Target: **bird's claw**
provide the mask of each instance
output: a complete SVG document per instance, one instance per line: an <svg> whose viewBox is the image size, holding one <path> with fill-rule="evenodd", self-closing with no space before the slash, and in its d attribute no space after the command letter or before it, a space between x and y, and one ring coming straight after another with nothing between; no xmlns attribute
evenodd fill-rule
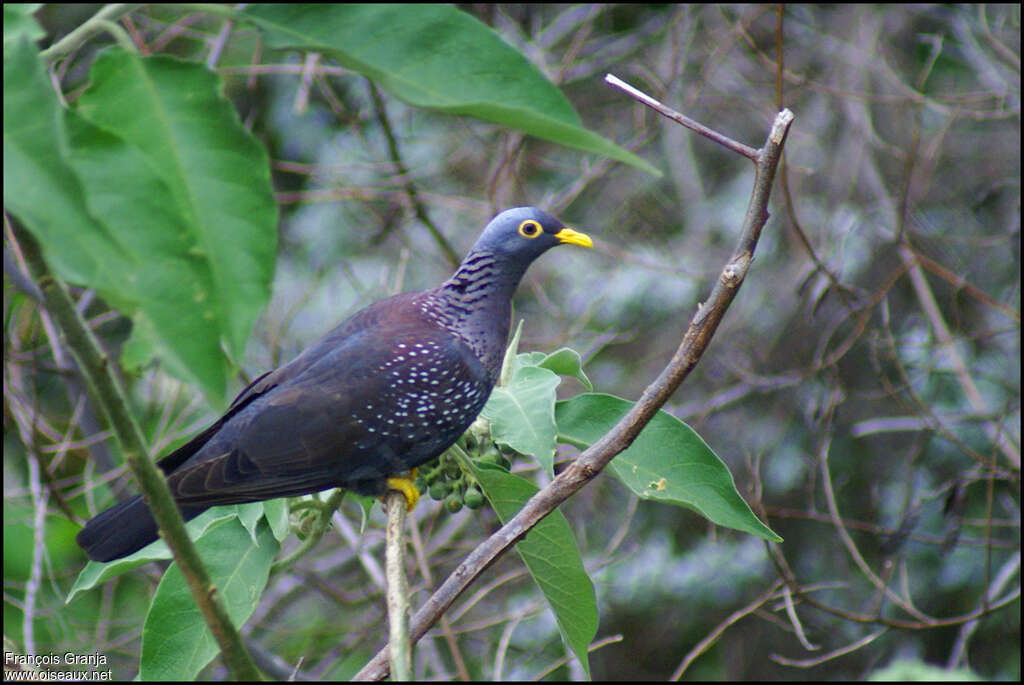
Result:
<svg viewBox="0 0 1024 685"><path fill-rule="evenodd" d="M397 491L403 494L407 503L407 511L410 512L415 508L419 498L419 492L415 484L416 472L417 471L414 467L410 472L408 476L394 476L386 478L386 484L389 491Z"/></svg>

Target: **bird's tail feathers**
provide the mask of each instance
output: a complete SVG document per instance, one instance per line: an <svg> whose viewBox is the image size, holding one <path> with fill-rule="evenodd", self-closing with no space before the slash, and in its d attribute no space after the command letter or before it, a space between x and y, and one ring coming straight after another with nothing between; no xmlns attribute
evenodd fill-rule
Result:
<svg viewBox="0 0 1024 685"><path fill-rule="evenodd" d="M137 495L107 509L88 521L83 529L76 535L76 541L92 561L106 562L121 558L134 553L157 539L158 535L158 527L148 507L141 496ZM186 507L181 510L186 521L192 519L208 507Z"/></svg>

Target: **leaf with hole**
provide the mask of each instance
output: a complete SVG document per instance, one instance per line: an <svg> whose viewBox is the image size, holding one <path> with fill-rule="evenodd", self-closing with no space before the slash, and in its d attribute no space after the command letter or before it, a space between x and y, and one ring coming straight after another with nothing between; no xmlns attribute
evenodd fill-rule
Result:
<svg viewBox="0 0 1024 685"><path fill-rule="evenodd" d="M751 534L773 542L782 542L781 538L757 518L737 490L732 476L727 467L694 430L675 417L663 411L659 411L628 448L615 457L609 465L609 470L639 497L687 507L716 524ZM557 403L556 412L560 441L583 447L591 445L607 433L634 405L629 401L607 394L589 393Z"/></svg>

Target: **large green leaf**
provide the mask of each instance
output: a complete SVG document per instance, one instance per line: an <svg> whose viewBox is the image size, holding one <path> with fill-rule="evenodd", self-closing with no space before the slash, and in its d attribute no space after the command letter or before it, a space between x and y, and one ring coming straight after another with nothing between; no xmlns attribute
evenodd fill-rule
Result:
<svg viewBox="0 0 1024 685"><path fill-rule="evenodd" d="M76 595L94 588L141 565L151 562L171 559L172 555L170 549L162 537L128 556L108 562L89 561L79 574L66 599L66 603L70 603ZM242 517L255 506L262 510L261 503L252 504L232 505L213 507L186 523L186 529L191 539L197 541L203 538L208 530L225 519Z"/></svg>
<svg viewBox="0 0 1024 685"><path fill-rule="evenodd" d="M139 678L143 680L166 680L191 681L221 651L209 630L177 565L172 563L160 581L143 628L142 649ZM213 526L197 545L212 582L225 604L229 617L236 626L243 625L256 607L268 580L270 568L280 546L266 522L261 520L257 529L258 543L254 544L249 533L236 517Z"/></svg>
<svg viewBox="0 0 1024 685"><path fill-rule="evenodd" d="M99 278L103 264L124 260L125 256L107 234L105 227L93 217L87 205L85 190L70 163L70 146L62 111L34 47L23 37L4 47L3 163L4 204L40 242L50 265L61 276L78 283L91 283Z"/></svg>
<svg viewBox="0 0 1024 685"><path fill-rule="evenodd" d="M617 159L660 177L660 172L639 157L584 128L568 100L533 64L482 22L450 5L418 4L353 4L307 5L296 4L252 4L243 13L260 27L272 47L285 50L309 50L328 54L345 67L362 73L384 89L411 105L486 120L567 146Z"/></svg>
<svg viewBox="0 0 1024 685"><path fill-rule="evenodd" d="M138 150L118 137L96 127L73 112L66 112L64 117L71 143L70 162L84 189L91 214L97 218L106 232L101 236L82 235L82 239L106 239L116 246L116 259L97 260L98 271L89 280L111 304L133 319L131 350L143 344L147 353L158 355L173 375L205 388L211 401L218 402L226 384L227 370L220 344L222 321L215 308L217 300L206 295L215 289L208 261L199 259L191 250L189 222L171 199L170 187L153 171Z"/></svg>
<svg viewBox="0 0 1024 685"><path fill-rule="evenodd" d="M231 353L240 359L251 329L268 300L276 252L277 208L270 179L268 154L240 122L233 107L222 94L222 79L201 65L163 56L144 59L117 49L103 53L92 66L90 86L79 100L79 112L93 123L121 137L138 150L170 188L172 198L187 221L185 234L178 237L189 255L208 269L211 289L187 294L224 339Z"/></svg>
<svg viewBox="0 0 1024 685"><path fill-rule="evenodd" d="M537 366L522 366L517 363L507 385L495 387L481 414L490 422L491 437L497 442L508 445L520 453L533 455L549 475L553 475L553 464L556 447L556 428L554 412L556 396L555 391L561 379L553 372Z"/></svg>
<svg viewBox="0 0 1024 685"><path fill-rule="evenodd" d="M716 524L749 533L773 542L781 542L781 538L758 519L736 489L734 479L725 464L695 432L680 420L660 410L629 447L613 459L609 466L612 473L640 497L687 507ZM561 440L579 446L587 446L595 442L617 423L634 403L608 394L589 393L556 403L556 416Z"/></svg>
<svg viewBox="0 0 1024 685"><path fill-rule="evenodd" d="M563 514L557 509L540 522L515 545L516 549L551 607L564 640L580 661L589 677L588 648L598 629L598 613L593 585L584 568L574 536ZM504 523L511 519L538 490L533 484L497 466L470 461L468 465L498 517Z"/></svg>
<svg viewBox="0 0 1024 685"><path fill-rule="evenodd" d="M590 389L590 382L583 371L579 354L567 347L550 354L539 352L517 353L522 326L520 322L506 350L499 386L495 388L481 414L490 424L490 435L495 442L506 445L523 454L532 455L552 478L557 434L554 412L559 375L573 376Z"/></svg>
<svg viewBox="0 0 1024 685"><path fill-rule="evenodd" d="M230 366L223 352L240 359L250 330L268 298L276 247L276 211L265 152L243 128L220 90L220 80L201 66L164 57L143 58L114 49L95 60L90 87L80 98L80 115L60 107L35 49L22 40L4 47L4 203L40 241L50 267L63 279L92 288L134 321L130 348L141 358L159 354L170 372L189 383L201 385L212 404L222 403Z"/></svg>

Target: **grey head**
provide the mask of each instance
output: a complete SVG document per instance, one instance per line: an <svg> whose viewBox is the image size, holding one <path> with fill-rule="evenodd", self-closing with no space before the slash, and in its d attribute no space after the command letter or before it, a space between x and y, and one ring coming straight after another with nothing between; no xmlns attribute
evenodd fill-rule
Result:
<svg viewBox="0 0 1024 685"><path fill-rule="evenodd" d="M509 329L511 311L511 297L530 264L547 250L563 243L591 247L593 243L589 236L569 228L547 212L534 207L518 207L502 211L490 221L455 273L437 289L428 293L425 302L432 317L470 346L494 380L497 376Z"/></svg>

